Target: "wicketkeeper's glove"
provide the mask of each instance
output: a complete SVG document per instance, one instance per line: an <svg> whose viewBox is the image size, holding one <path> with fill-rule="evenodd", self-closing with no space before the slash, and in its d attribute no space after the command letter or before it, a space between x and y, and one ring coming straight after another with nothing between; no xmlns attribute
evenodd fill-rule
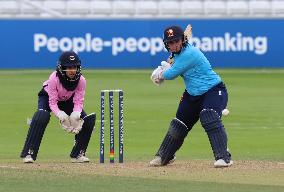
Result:
<svg viewBox="0 0 284 192"><path fill-rule="evenodd" d="M84 120L80 118L81 114L81 113L77 111L73 111L71 114L69 119L70 119L71 126L73 127L73 131L72 132L76 134L77 134L81 131L83 123L84 123Z"/></svg>

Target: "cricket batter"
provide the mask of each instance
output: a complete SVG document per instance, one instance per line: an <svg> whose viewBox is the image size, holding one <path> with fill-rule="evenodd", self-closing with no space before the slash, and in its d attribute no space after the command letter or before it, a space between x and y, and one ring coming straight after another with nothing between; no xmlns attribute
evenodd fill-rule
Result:
<svg viewBox="0 0 284 192"><path fill-rule="evenodd" d="M180 76L183 78L185 86L185 90L180 101L179 106L176 113L176 117L171 122L169 128L154 159L150 163L151 166L164 166L175 161L175 154L183 144L185 138L199 119L208 136L215 159L214 167L227 167L232 165L231 155L227 149L227 135L221 119L222 117L222 111L227 107L228 96L226 88L219 75L214 72L209 62L202 52L197 48L188 43L183 31L180 26L170 26L164 30L164 35L163 39L166 49L172 54L174 62L170 64L164 61L157 69L153 71L151 78L155 84L160 85L165 80L171 80Z"/></svg>
<svg viewBox="0 0 284 192"><path fill-rule="evenodd" d="M38 94L38 108L33 117L30 126L21 155L20 155L24 163L32 163L36 160L42 138L50 118L50 112L52 111L58 119L63 129L69 133L75 134L75 143L70 155L72 163L80 163L89 162L89 159L85 155L88 145L95 123L95 114L87 115L83 109L83 105L86 85L86 81L81 72L81 62L77 54L71 50L67 52L63 52L58 61L56 69L50 76L48 80L43 83L43 87Z"/></svg>

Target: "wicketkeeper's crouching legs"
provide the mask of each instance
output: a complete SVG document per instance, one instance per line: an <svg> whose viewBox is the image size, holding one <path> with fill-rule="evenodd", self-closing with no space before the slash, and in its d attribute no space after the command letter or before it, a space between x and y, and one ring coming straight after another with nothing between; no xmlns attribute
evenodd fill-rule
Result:
<svg viewBox="0 0 284 192"><path fill-rule="evenodd" d="M201 123L207 134L213 151L216 162L214 163L215 167L221 167L230 166L232 163L231 159L231 155L227 150L227 136L226 132L219 115L215 110L211 109L203 109L200 113L200 119Z"/></svg>
<svg viewBox="0 0 284 192"><path fill-rule="evenodd" d="M41 142L43 136L48 123L49 123L50 117L50 112L40 109L37 111L36 111L32 119L28 133L26 139L21 155L22 158L24 158L29 155L30 155L32 159L29 160L32 161L36 160L38 152Z"/></svg>
<svg viewBox="0 0 284 192"><path fill-rule="evenodd" d="M162 166L166 165L172 160L175 158L175 154L177 150L181 147L184 141L184 140L188 133L190 129L180 120L176 118L171 121L170 126L166 135L157 153L156 154L156 158L150 162L151 167L152 166Z"/></svg>
<svg viewBox="0 0 284 192"><path fill-rule="evenodd" d="M87 149L92 133L94 128L96 119L96 115L93 113L83 118L84 122L81 130L76 136L75 134L75 143L70 155L71 158L77 158L81 156L85 156L85 153Z"/></svg>

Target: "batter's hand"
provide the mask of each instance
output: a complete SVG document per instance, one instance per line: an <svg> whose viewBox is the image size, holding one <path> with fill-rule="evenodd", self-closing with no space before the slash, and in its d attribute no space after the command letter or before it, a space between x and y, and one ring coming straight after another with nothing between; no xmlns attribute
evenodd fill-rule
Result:
<svg viewBox="0 0 284 192"><path fill-rule="evenodd" d="M163 70L164 71L165 71L171 67L171 64L165 61L163 61L161 62L161 66Z"/></svg>
<svg viewBox="0 0 284 192"><path fill-rule="evenodd" d="M162 76L163 70L164 69L160 66L154 70L151 75L151 77L150 77L154 84L157 84L155 85L160 86L163 82L164 80Z"/></svg>

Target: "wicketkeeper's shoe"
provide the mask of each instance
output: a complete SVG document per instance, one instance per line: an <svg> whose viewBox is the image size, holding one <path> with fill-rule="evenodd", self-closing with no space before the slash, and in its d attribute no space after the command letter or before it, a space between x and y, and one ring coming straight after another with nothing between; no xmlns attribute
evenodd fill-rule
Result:
<svg viewBox="0 0 284 192"><path fill-rule="evenodd" d="M34 159L30 156L32 155L27 155L27 156L23 158L23 162L26 163L34 163Z"/></svg>
<svg viewBox="0 0 284 192"><path fill-rule="evenodd" d="M71 158L71 162L74 163L88 163L90 161L89 158L88 158L84 155L80 155L76 158Z"/></svg>
<svg viewBox="0 0 284 192"><path fill-rule="evenodd" d="M225 160L221 159L220 159L216 161L215 160L214 167L217 168L228 167L232 165L233 165L233 161L231 159L229 163L226 163Z"/></svg>
<svg viewBox="0 0 284 192"><path fill-rule="evenodd" d="M157 166L162 166L162 160L160 156L155 156L155 158L154 159L150 161L149 165L152 166L156 167ZM170 160L168 164L172 164L175 160L176 158L174 155L174 158Z"/></svg>

